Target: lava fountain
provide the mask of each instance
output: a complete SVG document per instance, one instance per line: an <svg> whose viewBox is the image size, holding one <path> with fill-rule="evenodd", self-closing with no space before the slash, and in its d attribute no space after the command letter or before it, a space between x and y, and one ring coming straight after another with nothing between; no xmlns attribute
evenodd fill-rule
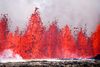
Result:
<svg viewBox="0 0 100 67"><path fill-rule="evenodd" d="M100 54L100 23L97 27L95 31L95 32L92 33L91 36L87 36L87 35L83 28L80 29L78 33L77 31L76 39L74 35L72 35L72 32L68 25L67 25L61 29L57 27L57 21L53 21L50 25L48 29L44 26L43 25L41 18L38 11L36 10L31 16L28 23L27 29L23 32L19 32L18 26L14 33L9 30L8 27L8 19L4 14L3 16L0 20L0 56L1 56L3 51L7 49L9 49L13 51L13 54L18 54L24 59L44 59L48 58L52 59L55 58L64 59L77 58L75 59L82 58L91 58L99 54Z"/></svg>

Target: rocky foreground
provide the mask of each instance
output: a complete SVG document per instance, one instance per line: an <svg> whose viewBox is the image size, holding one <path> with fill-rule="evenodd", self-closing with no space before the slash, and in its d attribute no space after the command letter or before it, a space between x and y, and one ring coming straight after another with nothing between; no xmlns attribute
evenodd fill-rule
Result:
<svg viewBox="0 0 100 67"><path fill-rule="evenodd" d="M12 61L10 62L0 63L0 67L100 67L100 60L53 60L47 59L49 60L45 59L47 60L41 60L37 59L39 60L29 60L25 61L13 62Z"/></svg>

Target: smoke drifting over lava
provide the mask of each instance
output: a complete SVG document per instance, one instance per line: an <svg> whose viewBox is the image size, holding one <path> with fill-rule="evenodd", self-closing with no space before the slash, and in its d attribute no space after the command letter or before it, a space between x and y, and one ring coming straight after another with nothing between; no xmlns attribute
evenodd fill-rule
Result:
<svg viewBox="0 0 100 67"><path fill-rule="evenodd" d="M4 13L9 14L10 18L12 23L10 24L10 28L13 32L16 28L16 26L18 26L20 30L24 30L25 29L29 18L31 14L35 7L38 7L41 14L42 22L43 20L44 25L48 26L52 21L57 20L58 22L59 27L61 28L67 24L73 27L79 26L80 27L84 27L85 23L87 25L88 33L88 34L94 31L97 24L99 24L100 20L99 21L100 17L100 0L15 0L17 1L11 0L0 0L0 13Z"/></svg>

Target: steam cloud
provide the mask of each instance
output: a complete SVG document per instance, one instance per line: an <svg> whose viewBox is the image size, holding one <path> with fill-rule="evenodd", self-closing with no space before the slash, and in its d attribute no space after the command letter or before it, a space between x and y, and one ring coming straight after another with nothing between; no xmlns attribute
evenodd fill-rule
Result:
<svg viewBox="0 0 100 67"><path fill-rule="evenodd" d="M35 7L38 7L40 12L40 14L42 18L44 25L48 26L52 21L56 19L58 22L59 27L63 27L65 24L72 25L72 27L74 27L79 26L84 27L85 23L87 26L87 28L89 32L91 32L95 30L96 25L100 23L100 7L99 3L100 5L100 0L15 0L17 1L13 0L0 0L0 13L8 14L8 15L10 18L10 22L13 22L10 25L11 32L12 30L13 32L16 28L17 25L20 29L20 30L24 30L25 29L30 16L32 13Z"/></svg>
<svg viewBox="0 0 100 67"><path fill-rule="evenodd" d="M0 55L0 62L4 63L8 62L12 62L10 61L15 62L16 62L23 59L22 58L20 55L16 54L14 54L12 50L8 49L4 50Z"/></svg>

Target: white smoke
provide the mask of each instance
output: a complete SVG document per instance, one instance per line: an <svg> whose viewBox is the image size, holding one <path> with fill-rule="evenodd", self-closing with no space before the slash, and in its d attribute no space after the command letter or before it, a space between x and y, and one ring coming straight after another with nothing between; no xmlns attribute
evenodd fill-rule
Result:
<svg viewBox="0 0 100 67"><path fill-rule="evenodd" d="M85 27L84 26L86 23L89 32L91 32L95 30L96 25L100 23L100 0L0 0L0 13L5 13L9 14L10 19L12 23L11 23L10 27L11 26L10 28L13 32L16 28L16 26L19 26L20 28L20 30L24 30L26 27L26 25L31 14L35 7L38 7L42 18L44 23L44 25L48 25L53 21L56 19L57 21L58 19L58 23L59 27L62 27L66 25L64 24L72 25L72 27L77 26Z"/></svg>
<svg viewBox="0 0 100 67"><path fill-rule="evenodd" d="M7 49L5 50L1 53L0 54L0 62L4 63L9 62L16 62L22 60L23 60L21 56L17 54L14 54L13 51L9 50L11 49Z"/></svg>

